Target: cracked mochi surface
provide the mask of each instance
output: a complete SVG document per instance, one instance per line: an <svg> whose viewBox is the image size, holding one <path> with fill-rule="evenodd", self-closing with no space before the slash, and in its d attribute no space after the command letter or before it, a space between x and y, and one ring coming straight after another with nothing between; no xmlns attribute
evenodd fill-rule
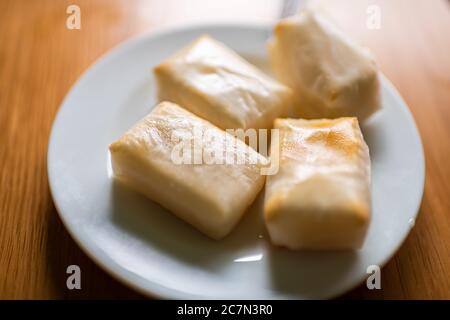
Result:
<svg viewBox="0 0 450 320"><path fill-rule="evenodd" d="M183 49L154 68L154 73L157 81L159 101L165 100L174 102L223 129L271 129L275 118L284 116L291 106L292 93L290 88L271 78L245 60L232 50L221 43L205 35L200 37Z"/></svg>
<svg viewBox="0 0 450 320"><path fill-rule="evenodd" d="M240 140L175 104L168 102L161 102L149 114L130 129L120 138L110 145L110 149L114 176L125 184L158 203L211 238L219 239L227 235L237 223L254 200L264 185L265 177L259 172L266 159ZM213 163L187 164L173 161L173 151L180 141L190 141L194 128L203 132L208 131L218 138L204 142L203 151L225 152L226 145L225 140L230 138L235 144L231 151L231 156L241 156L244 160L242 164L234 163L219 164ZM179 138L173 139L174 134Z"/></svg>

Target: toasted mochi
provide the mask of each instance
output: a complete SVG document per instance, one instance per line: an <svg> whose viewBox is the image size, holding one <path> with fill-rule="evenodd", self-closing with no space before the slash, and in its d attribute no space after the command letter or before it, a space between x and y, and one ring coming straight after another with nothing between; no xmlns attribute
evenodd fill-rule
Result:
<svg viewBox="0 0 450 320"><path fill-rule="evenodd" d="M118 140L110 145L113 172L116 178L166 208L210 237L216 239L222 238L230 232L253 201L263 186L265 179L260 173L260 168L266 159L249 147L245 143L177 105L169 102L162 102L154 108L152 112L130 129ZM224 153L228 143L234 143L235 148L228 148L229 156L241 156L239 163L231 161L225 162L212 161L214 153ZM200 149L194 149L193 140L196 131L204 133L209 132L210 139L205 138ZM202 150L204 156L207 151L211 158L195 158L192 152L191 160L184 158L183 150ZM180 145L186 148L180 149Z"/></svg>
<svg viewBox="0 0 450 320"><path fill-rule="evenodd" d="M370 220L371 205L370 186L370 166L369 151L361 133L356 117L330 120L276 119L275 126L280 133L279 153L274 146L271 151L273 156L279 159L279 170L277 174L267 177L264 208L265 223L273 243L293 249L359 249L363 243Z"/></svg>
<svg viewBox="0 0 450 320"><path fill-rule="evenodd" d="M208 36L201 36L186 47L154 68L154 72L158 86L158 96L161 101L165 100L174 102L223 129L245 129L252 128L257 129L264 128L268 129L272 127L274 119L286 113L291 103L291 90L287 87L268 76L242 58L228 47Z"/></svg>
<svg viewBox="0 0 450 320"><path fill-rule="evenodd" d="M292 112L292 116L309 119L320 118L333 118L347 116L356 116L361 122L380 108L380 98L378 73L376 63L368 50L357 45L320 14L310 9L305 9L295 16L282 20L276 25L273 37L269 40L268 49L272 67L277 78L293 90L295 103Z"/></svg>

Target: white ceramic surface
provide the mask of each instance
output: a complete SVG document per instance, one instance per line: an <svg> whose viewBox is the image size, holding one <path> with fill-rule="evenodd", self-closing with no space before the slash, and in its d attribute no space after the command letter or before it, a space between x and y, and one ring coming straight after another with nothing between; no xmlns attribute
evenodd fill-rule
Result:
<svg viewBox="0 0 450 320"><path fill-rule="evenodd" d="M147 295L172 298L259 298L331 298L343 293L367 279L367 266L385 264L397 250L414 224L422 196L425 172L423 151L419 135L412 117L398 93L386 79L382 78L383 109L362 126L364 135L370 149L372 165L373 218L365 244L361 250L354 252L291 252L271 246L261 220L261 195L250 211L228 237L218 242L210 240L151 201L112 180L109 162L108 146L138 120L150 111L155 101L155 87L151 70L154 65L201 34L208 33L244 55L265 59L265 42L270 31L269 26L227 25L208 25L165 31L135 38L117 47L94 64L78 81L64 100L53 126L48 151L48 169L51 191L58 211L67 229L82 249L99 265L116 278Z"/></svg>

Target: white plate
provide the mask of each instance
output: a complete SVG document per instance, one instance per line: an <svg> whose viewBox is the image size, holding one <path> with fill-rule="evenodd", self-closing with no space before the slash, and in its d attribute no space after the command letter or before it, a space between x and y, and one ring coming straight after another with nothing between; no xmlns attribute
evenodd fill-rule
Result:
<svg viewBox="0 0 450 320"><path fill-rule="evenodd" d="M269 26L217 25L167 31L137 38L120 45L98 61L79 79L65 99L54 123L48 150L48 168L51 191L60 216L71 235L85 252L97 263L116 278L145 294L171 298L276 298L330 298L343 293L366 279L368 266L385 264L397 250L413 226L422 197L424 180L424 158L420 138L413 119L401 97L386 79L382 79L383 110L371 118L363 127L364 136L370 148L373 174L373 218L365 244L358 252L291 252L271 246L261 220L261 196L237 227L227 238L218 242L210 240L148 199L113 182L109 165L108 145L150 111L155 101L155 87L151 71L153 66L203 33L208 33L244 55L265 59L265 42L270 31Z"/></svg>

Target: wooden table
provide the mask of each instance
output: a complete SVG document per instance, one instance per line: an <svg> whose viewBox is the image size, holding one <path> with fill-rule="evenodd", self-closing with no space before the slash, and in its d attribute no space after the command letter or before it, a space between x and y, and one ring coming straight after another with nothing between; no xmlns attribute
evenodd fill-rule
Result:
<svg viewBox="0 0 450 320"><path fill-rule="evenodd" d="M138 294L120 284L100 270L78 247L67 233L58 217L49 192L46 168L47 143L53 119L63 98L79 75L97 58L115 45L133 35L151 31L156 27L202 21L234 20L250 22L273 22L279 14L280 2L275 0L221 1L198 0L194 1L168 0L163 1L95 0L54 1L1 0L0 5L0 298L27 299L66 298L142 298ZM416 225L400 250L382 270L382 290L369 291L364 285L347 294L344 298L385 298L389 299L430 298L450 298L450 11L448 2L441 0L343 0L318 0L324 3L339 24L356 39L373 50L384 73L392 80L407 102L417 122L425 148L427 173L424 197ZM82 290L66 290L66 267L71 264L80 265L82 270ZM66 7L75 3L81 8L81 30L66 29ZM381 10L381 28L373 30L366 27L368 4L376 4Z"/></svg>

